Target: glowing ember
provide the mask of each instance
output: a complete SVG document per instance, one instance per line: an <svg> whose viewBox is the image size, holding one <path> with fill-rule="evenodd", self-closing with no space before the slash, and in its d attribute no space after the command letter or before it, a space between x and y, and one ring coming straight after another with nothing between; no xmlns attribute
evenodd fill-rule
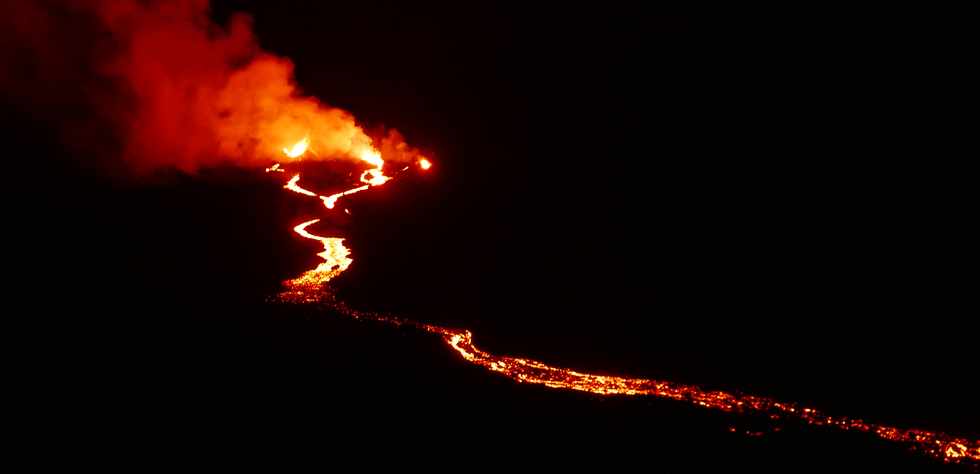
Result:
<svg viewBox="0 0 980 474"><path fill-rule="evenodd" d="M470 331L446 328L382 314L358 311L335 299L326 284L351 266L350 251L343 244L343 239L322 237L308 232L307 228L320 220L315 219L295 226L294 231L302 237L322 242L324 250L318 254L324 260L317 267L284 284L285 290L277 296L281 302L322 304L345 316L400 326L413 326L423 331L441 336L445 343L468 362L507 377L519 383L536 384L551 388L586 392L601 396L650 396L690 403L706 408L735 413L761 413L773 420L795 419L814 426L828 426L847 431L864 432L886 440L909 444L915 449L947 462L980 465L980 441L953 437L942 433L884 426L844 417L833 417L811 408L760 397L705 390L700 387L650 379L592 374L554 366L530 359L491 354L476 347ZM373 150L360 155L362 160L374 166L361 177L365 185L329 196L321 196L297 186L299 175L294 176L285 187L300 194L319 197L328 209L333 209L338 199L383 183L390 179L381 173L384 162ZM417 162L424 171L433 165L423 157ZM385 179L375 184L370 181L380 177Z"/></svg>
<svg viewBox="0 0 980 474"><path fill-rule="evenodd" d="M284 147L282 150L285 155L290 158L297 158L303 155L307 150L310 144L308 135L291 147Z"/></svg>
<svg viewBox="0 0 980 474"><path fill-rule="evenodd" d="M265 169L265 172L279 172L281 173L285 171L281 168L279 163L275 163L274 165Z"/></svg>

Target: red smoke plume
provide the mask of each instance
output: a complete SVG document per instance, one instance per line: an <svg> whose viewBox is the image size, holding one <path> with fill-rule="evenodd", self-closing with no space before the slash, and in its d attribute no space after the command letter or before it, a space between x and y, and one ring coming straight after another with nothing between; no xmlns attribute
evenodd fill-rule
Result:
<svg viewBox="0 0 980 474"><path fill-rule="evenodd" d="M370 149L379 151L386 162L410 161L418 156L394 130L375 144L349 113L300 94L294 81L292 62L261 50L252 34L252 19L243 13L232 16L227 25L217 25L210 19L208 0L139 1L135 0L69 0L51 1L9 0L0 23L0 57L8 66L0 75L0 85L11 99L30 104L47 103L50 107L33 110L37 113L49 112L65 123L64 109L91 111L87 133L78 119L68 123L73 138L99 133L92 124L109 125L119 156L130 170L143 171L172 166L187 171L225 162L252 165L285 158L281 149L309 136L311 152L305 158L358 158Z"/></svg>

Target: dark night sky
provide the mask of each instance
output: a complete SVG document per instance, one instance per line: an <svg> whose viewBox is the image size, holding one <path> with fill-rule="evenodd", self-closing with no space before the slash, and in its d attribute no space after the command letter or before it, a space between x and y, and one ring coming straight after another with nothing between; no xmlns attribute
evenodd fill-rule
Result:
<svg viewBox="0 0 980 474"><path fill-rule="evenodd" d="M365 125L398 127L409 142L433 153L438 166L431 175L405 180L350 201L356 217L347 231L356 263L337 285L351 304L472 329L482 347L592 370L665 378L810 403L835 413L977 437L974 335L961 324L973 306L956 262L965 244L952 208L943 207L946 173L880 144L894 104L843 35L823 40L812 24L698 17L619 4L561 6L302 2L214 1L215 19L243 9L254 16L256 34L264 48L292 59L303 91L351 112ZM287 229L303 215L315 215L252 170L215 169L196 176L173 176L140 187L76 171L77 157L60 145L52 126L13 106L4 108L4 127L16 147L42 145L7 176L18 181L38 168L54 187L43 195L21 181L6 191L24 225L7 227L19 245L8 249L26 287L8 298L8 311L41 326L44 343L22 352L25 373L37 362L81 394L68 404L48 390L44 402L64 409L63 417L87 420L86 407L137 414L137 426L216 420L217 426L271 426L292 432L336 423L357 431L356 413L369 413L373 425L397 439L410 434L402 421L449 420L451 413L469 413L492 429L517 431L611 454L693 452L692 443L704 443L737 465L779 469L822 450L866 468L923 462L900 449L822 433L773 434L758 441L727 436L728 418L668 404L600 400L520 387L459 364L433 339L261 304L278 282L311 266L315 247L296 241ZM644 433L644 442L615 437L630 430ZM101 393L126 393L106 402Z"/></svg>

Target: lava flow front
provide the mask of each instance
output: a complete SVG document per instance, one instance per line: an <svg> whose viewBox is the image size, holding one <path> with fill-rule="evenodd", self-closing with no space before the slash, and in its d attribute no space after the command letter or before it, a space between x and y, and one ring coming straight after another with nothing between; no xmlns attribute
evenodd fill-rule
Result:
<svg viewBox="0 0 980 474"><path fill-rule="evenodd" d="M470 331L437 326L388 315L356 310L337 300L329 290L327 283L351 265L350 251L343 244L343 238L318 236L308 231L308 227L317 223L319 218L298 225L293 229L299 236L321 242L325 250L317 254L324 260L317 267L284 284L285 290L277 296L276 301L291 303L319 303L347 317L402 326L408 325L423 331L441 336L444 342L468 362L505 376L517 382L542 385L549 388L581 391L598 395L651 396L691 403L702 407L735 413L759 413L773 420L795 419L814 426L828 426L843 430L868 433L886 440L908 444L917 450L947 462L980 466L980 440L960 438L937 432L889 427L851 418L830 416L815 409L762 397L704 390L696 386L649 379L591 374L553 366L529 359L491 354L476 347ZM376 150L367 150L360 155L361 160L373 166L361 175L362 185L326 197L298 186L299 174L293 176L284 187L296 193L320 198L328 209L333 209L339 198L383 184L391 179L382 172L384 162ZM283 149L288 157L294 151L309 146L308 141ZM417 163L421 170L429 170L433 163L421 157ZM265 171L282 172L282 168L277 164Z"/></svg>

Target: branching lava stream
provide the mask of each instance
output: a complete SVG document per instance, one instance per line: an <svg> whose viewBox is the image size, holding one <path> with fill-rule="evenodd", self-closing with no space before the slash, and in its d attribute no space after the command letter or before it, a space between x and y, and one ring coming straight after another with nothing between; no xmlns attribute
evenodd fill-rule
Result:
<svg viewBox="0 0 980 474"><path fill-rule="evenodd" d="M500 374L520 383L536 384L551 388L580 391L602 396L647 396L671 399L725 412L740 413L757 413L775 420L795 419L810 425L832 427L847 431L863 432L891 441L908 444L914 449L948 463L962 463L975 467L980 466L980 440L960 438L937 432L889 427L852 418L831 416L815 409L762 397L734 394L722 391L708 391L695 386L650 379L590 374L553 366L530 359L492 354L476 348L470 331L443 327L409 320L393 316L356 310L337 300L329 290L327 283L351 265L350 251L344 246L342 238L322 237L309 232L308 228L320 220L315 219L297 225L294 230L299 236L321 242L325 250L317 254L324 260L317 267L284 284L285 290L274 299L286 303L318 303L348 317L402 326L406 325L441 336L444 342L468 362ZM295 175L284 187L299 194L320 198L328 209L333 209L339 198L383 184L392 178L382 173L384 163L377 152L372 150L364 153L360 158L373 167L361 175L362 185L340 193L323 196L298 186L299 174ZM309 145L306 141L283 149L285 155L294 158L291 154ZM433 165L429 160L422 158L416 163L420 170L427 170ZM277 164L265 171L283 172L282 168Z"/></svg>

